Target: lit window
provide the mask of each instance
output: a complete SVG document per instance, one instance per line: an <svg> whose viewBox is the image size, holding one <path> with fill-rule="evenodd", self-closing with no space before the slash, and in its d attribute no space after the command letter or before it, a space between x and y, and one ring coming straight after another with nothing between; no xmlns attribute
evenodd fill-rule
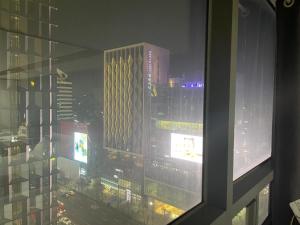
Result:
<svg viewBox="0 0 300 225"><path fill-rule="evenodd" d="M19 35L11 35L10 40L10 48L15 49L19 49L20 47L20 39Z"/></svg>
<svg viewBox="0 0 300 225"><path fill-rule="evenodd" d="M11 18L10 20L11 24L11 28L17 31L20 31L20 18L17 16L12 16L9 18Z"/></svg>
<svg viewBox="0 0 300 225"><path fill-rule="evenodd" d="M16 54L11 54L10 59L11 68L12 67L16 67L20 65L20 55Z"/></svg>

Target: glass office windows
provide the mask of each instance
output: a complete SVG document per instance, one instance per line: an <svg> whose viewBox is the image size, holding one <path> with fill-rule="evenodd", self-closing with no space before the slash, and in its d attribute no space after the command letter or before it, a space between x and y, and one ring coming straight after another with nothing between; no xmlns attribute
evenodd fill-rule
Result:
<svg viewBox="0 0 300 225"><path fill-rule="evenodd" d="M14 49L15 49L15 50L20 48L20 39L18 35L13 35L13 33L10 37L10 44L9 48Z"/></svg>
<svg viewBox="0 0 300 225"><path fill-rule="evenodd" d="M27 14L29 18L33 20L33 22L38 22L36 21L39 17L39 3L33 0L28 0L27 3ZM33 34L37 34L37 32L33 32L35 33L30 33ZM39 27L35 28L38 29L38 28ZM37 24L36 26L38 26Z"/></svg>
<svg viewBox="0 0 300 225"><path fill-rule="evenodd" d="M262 225L266 218L268 217L269 213L269 209L270 191L270 187L269 185L265 187L259 194L258 212L258 225Z"/></svg>
<svg viewBox="0 0 300 225"><path fill-rule="evenodd" d="M24 202L22 201L17 201L12 203L12 207L13 217L17 217L18 216L22 213L24 208L23 209L24 205Z"/></svg>
<svg viewBox="0 0 300 225"><path fill-rule="evenodd" d="M20 0L11 0L10 3L10 8L11 12L15 13L19 13L21 10L21 4Z"/></svg>
<svg viewBox="0 0 300 225"><path fill-rule="evenodd" d="M232 225L247 225L246 218L246 216L247 208L243 208L232 220Z"/></svg>
<svg viewBox="0 0 300 225"><path fill-rule="evenodd" d="M237 56L236 96L235 109L235 121L234 144L234 172L233 176L234 180L238 178L271 156L272 119L273 111L273 95L275 48L275 13L266 1L250 0L240 0L239 5L238 49Z"/></svg>
<svg viewBox="0 0 300 225"><path fill-rule="evenodd" d="M20 32L20 17L16 16L10 16L10 28L13 30L18 32L19 30Z"/></svg>

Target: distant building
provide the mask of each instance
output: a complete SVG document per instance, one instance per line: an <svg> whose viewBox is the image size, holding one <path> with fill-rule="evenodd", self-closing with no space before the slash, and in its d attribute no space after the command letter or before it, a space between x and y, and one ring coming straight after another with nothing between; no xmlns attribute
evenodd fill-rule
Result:
<svg viewBox="0 0 300 225"><path fill-rule="evenodd" d="M143 168L144 155L150 147L151 104L151 96L155 95L156 88L161 85L166 85L168 80L169 60L169 51L165 49L146 43L142 43L104 51L104 148L106 152L103 167L103 175L101 182L104 188L117 189L116 194L121 202L129 202L133 205L141 204L141 200L144 188L144 166ZM116 205L120 204L108 199L107 201ZM111 195L111 199L116 198ZM120 192L125 194L119 195Z"/></svg>
<svg viewBox="0 0 300 225"><path fill-rule="evenodd" d="M58 68L57 67L56 73L57 71L57 87L56 85L57 93L56 95L57 99L57 120L60 121L72 120L74 119L73 108L73 87L72 82L68 76L65 72Z"/></svg>
<svg viewBox="0 0 300 225"><path fill-rule="evenodd" d="M145 43L104 51L105 62L104 95L104 105L105 147L120 150L124 150L132 153L143 154L148 137L149 131L150 114L151 94L156 85L167 83L167 78L169 66L169 51L146 43Z"/></svg>
<svg viewBox="0 0 300 225"><path fill-rule="evenodd" d="M153 205L153 210L162 216L167 215L169 219L176 218L184 212L198 203L201 197L202 183L203 147L203 103L204 89L203 81L187 81L181 78L170 78L167 86L162 86L157 89L157 95L152 97L151 106L151 140L150 149L145 155L145 185L144 183L145 194L148 198L148 204Z"/></svg>

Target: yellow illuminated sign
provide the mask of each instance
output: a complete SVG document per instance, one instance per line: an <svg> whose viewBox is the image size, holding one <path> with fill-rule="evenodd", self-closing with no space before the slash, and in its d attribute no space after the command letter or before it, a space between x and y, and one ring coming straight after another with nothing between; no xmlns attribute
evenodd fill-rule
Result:
<svg viewBox="0 0 300 225"><path fill-rule="evenodd" d="M156 127L161 129L175 131L173 130L178 130L197 131L201 131L203 128L203 124L201 123L183 122L175 121L160 120L156 121Z"/></svg>
<svg viewBox="0 0 300 225"><path fill-rule="evenodd" d="M124 179L119 179L118 182L119 186L126 188L129 188L130 190L131 186L131 182Z"/></svg>
<svg viewBox="0 0 300 225"><path fill-rule="evenodd" d="M157 214L164 215L168 214L172 217L175 218L183 214L184 212L183 210L176 207L160 201L156 200L154 200L154 210Z"/></svg>

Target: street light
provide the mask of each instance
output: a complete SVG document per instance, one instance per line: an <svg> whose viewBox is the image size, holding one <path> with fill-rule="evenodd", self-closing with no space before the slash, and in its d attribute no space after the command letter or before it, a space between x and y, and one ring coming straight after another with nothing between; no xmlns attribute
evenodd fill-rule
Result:
<svg viewBox="0 0 300 225"><path fill-rule="evenodd" d="M154 225L154 211L153 207L154 203L151 201L150 200L149 204L151 212L151 221L150 219L152 225L153 223Z"/></svg>

